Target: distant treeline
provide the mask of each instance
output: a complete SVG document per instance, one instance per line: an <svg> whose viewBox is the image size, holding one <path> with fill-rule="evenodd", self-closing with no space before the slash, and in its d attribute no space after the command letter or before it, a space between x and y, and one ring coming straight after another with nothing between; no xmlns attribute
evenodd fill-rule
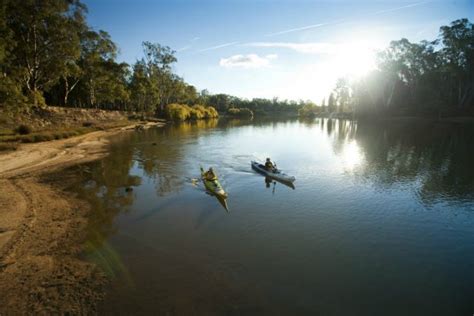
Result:
<svg viewBox="0 0 474 316"><path fill-rule="evenodd" d="M339 79L335 89L327 101L317 105L309 101L293 101L255 98L250 100L224 94L210 94L205 90L199 91L174 73L173 66L177 61L174 50L156 43L143 42L143 56L132 65L117 62L118 48L107 32L93 30L86 22L87 7L78 0L1 0L0 5L0 111L14 113L29 109L33 106L55 105L73 107L110 109L143 112L163 116L167 114L166 107L171 104L212 106L220 112L235 116L298 113L305 116L323 113L351 113L357 116L380 115L450 115L474 114L474 25L466 19L456 20L449 25L441 27L438 39L429 42L411 43L405 39L392 42L389 47L377 55L377 69L360 80Z"/></svg>
<svg viewBox="0 0 474 316"><path fill-rule="evenodd" d="M332 113L352 113L356 117L385 116L405 116L409 115L438 117L451 116L474 115L474 25L466 19L460 19L452 22L449 26L441 26L437 40L412 43L405 39L390 42L389 47L377 54L376 63L376 69L360 79L340 78L326 105L324 99L321 105L307 105L300 110L300 115L309 116Z"/></svg>
<svg viewBox="0 0 474 316"><path fill-rule="evenodd" d="M72 107L109 109L144 112L163 116L171 112L165 109L170 104L214 106L219 112L226 112L230 108L248 108L256 113L287 111L296 112L299 104L294 102L261 99L245 100L223 94L211 95L205 90L200 92L193 86L188 84L173 72L173 66L177 61L175 53L171 48L155 43L143 42L143 57L131 65L117 62L118 48L107 32L93 30L86 22L87 7L78 0L1 0L0 5L0 108L7 112L20 112L33 106L55 105ZM182 111L195 116L201 116L194 110L182 106Z"/></svg>

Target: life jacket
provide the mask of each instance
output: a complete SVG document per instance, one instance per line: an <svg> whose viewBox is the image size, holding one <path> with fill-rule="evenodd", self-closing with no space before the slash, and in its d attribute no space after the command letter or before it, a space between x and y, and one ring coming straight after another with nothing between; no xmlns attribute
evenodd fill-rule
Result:
<svg viewBox="0 0 474 316"><path fill-rule="evenodd" d="M215 174L213 172L207 171L205 174L205 178L210 181L218 180L217 179L217 178Z"/></svg>
<svg viewBox="0 0 474 316"><path fill-rule="evenodd" d="M269 170L273 170L274 168L274 166L272 162L271 161L267 161L265 164L265 168Z"/></svg>

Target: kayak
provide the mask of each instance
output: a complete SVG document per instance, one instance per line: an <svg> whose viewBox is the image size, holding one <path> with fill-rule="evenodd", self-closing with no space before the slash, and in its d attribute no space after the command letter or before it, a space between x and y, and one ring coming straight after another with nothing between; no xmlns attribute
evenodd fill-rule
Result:
<svg viewBox="0 0 474 316"><path fill-rule="evenodd" d="M205 173L202 167L201 168L201 177L204 184L207 190L219 197L226 198L227 194L217 179L215 180L210 180L206 179L205 174Z"/></svg>
<svg viewBox="0 0 474 316"><path fill-rule="evenodd" d="M277 169L274 171L270 171L266 169L264 165L259 163L255 161L251 161L251 164L252 168L258 172L267 176L283 182L287 182L292 183L296 180L294 176L290 176L282 172L281 170Z"/></svg>

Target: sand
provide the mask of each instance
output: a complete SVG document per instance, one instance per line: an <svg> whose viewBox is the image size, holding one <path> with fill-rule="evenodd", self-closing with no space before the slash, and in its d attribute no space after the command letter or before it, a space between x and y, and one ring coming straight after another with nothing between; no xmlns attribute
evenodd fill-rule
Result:
<svg viewBox="0 0 474 316"><path fill-rule="evenodd" d="M103 289L107 280L102 272L94 264L84 261L79 257L86 234L88 214L92 211L90 205L65 191L58 185L58 181L48 181L52 177L58 177L58 171L64 168L102 158L108 153L108 145L115 134L136 130L133 125L125 128L94 132L69 139L32 144L21 145L16 151L0 155L0 315L21 314L62 314L66 313L79 314L96 314L98 304L103 297ZM159 125L164 123L149 123L138 129Z"/></svg>

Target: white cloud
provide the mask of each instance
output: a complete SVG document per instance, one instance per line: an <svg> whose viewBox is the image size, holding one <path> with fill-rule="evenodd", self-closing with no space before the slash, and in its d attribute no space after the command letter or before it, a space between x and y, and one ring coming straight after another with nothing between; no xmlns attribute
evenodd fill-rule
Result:
<svg viewBox="0 0 474 316"><path fill-rule="evenodd" d="M228 58L221 58L219 63L221 67L230 68L234 68L238 67L245 68L257 68L266 67L270 65L270 61L277 58L277 54L272 54L261 57L256 54L251 54L245 55L237 54L239 55L234 55Z"/></svg>
<svg viewBox="0 0 474 316"><path fill-rule="evenodd" d="M253 42L245 44L247 46L258 47L281 48L287 48L298 52L310 54L327 54L334 53L338 49L337 45L328 43L320 42L299 43L289 42Z"/></svg>
<svg viewBox="0 0 474 316"><path fill-rule="evenodd" d="M278 55L276 54L269 54L264 57L269 60L277 59L278 57Z"/></svg>

